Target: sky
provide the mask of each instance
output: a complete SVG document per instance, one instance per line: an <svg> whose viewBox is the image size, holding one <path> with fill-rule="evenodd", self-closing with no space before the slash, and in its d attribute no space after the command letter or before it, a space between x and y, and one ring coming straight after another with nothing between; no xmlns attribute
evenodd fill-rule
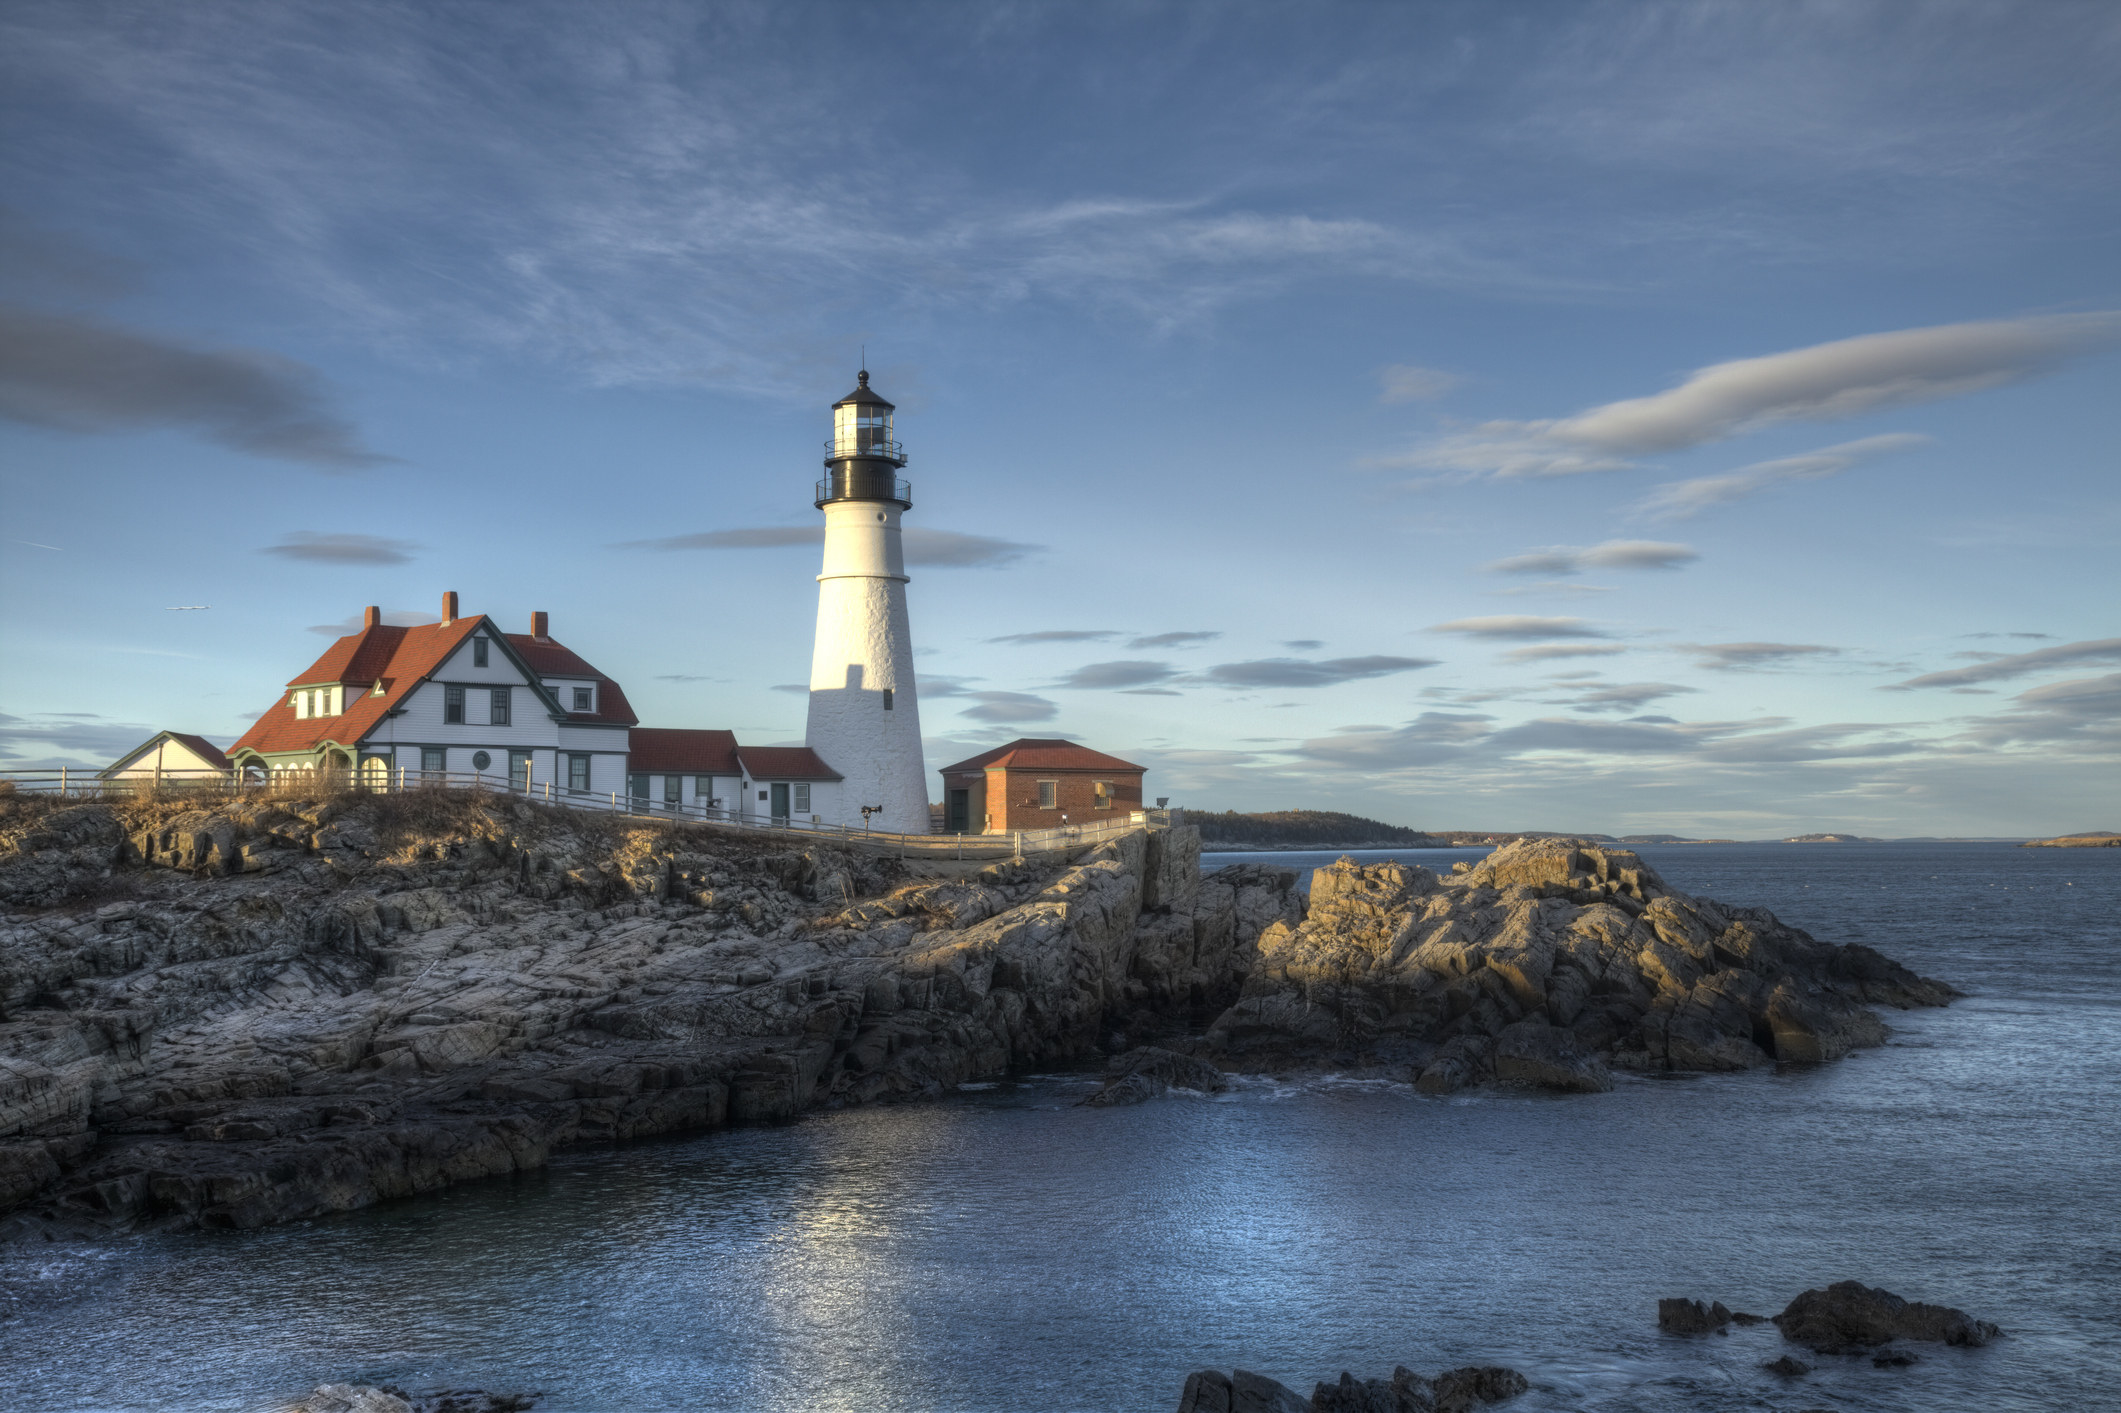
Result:
<svg viewBox="0 0 2121 1413"><path fill-rule="evenodd" d="M0 768L102 763L164 728L230 741L370 603L398 622L431 621L445 589L517 633L545 609L556 636L622 683L646 726L729 727L751 744L800 741L816 596L819 466L832 403L865 360L911 458L910 595L930 770L1017 736L1066 736L1148 766L1147 794L1199 809L1342 809L1416 827L1778 835L2027 835L2121 826L2121 15L2112 3L1290 4L112 4L10 0L0 36Z"/></svg>

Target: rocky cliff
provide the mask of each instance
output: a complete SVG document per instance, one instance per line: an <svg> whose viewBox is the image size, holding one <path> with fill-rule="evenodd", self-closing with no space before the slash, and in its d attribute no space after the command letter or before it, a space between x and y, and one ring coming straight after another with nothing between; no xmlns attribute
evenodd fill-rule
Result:
<svg viewBox="0 0 2121 1413"><path fill-rule="evenodd" d="M1245 865L1199 877L1199 836L1186 828L1128 834L1072 861L944 868L702 825L658 824L439 791L188 808L182 802L76 805L0 798L0 1196L18 1230L46 1221L260 1226L540 1165L558 1147L790 1117L816 1107L920 1097L1004 1068L1119 1055L1103 1103L1135 1102L1171 1086L1212 1089L1214 1069L1375 1066L1439 1093L1487 1080L1594 1092L1612 1085L1612 1069L1723 1069L1835 1058L1887 1034L1870 1006L1944 1005L1955 993L1863 947L1824 945L1759 909L1724 906L1673 891L1634 854L1567 840L1522 840L1444 878L1418 866L1338 864L1316 872L1307 910L1291 871Z"/></svg>
<svg viewBox="0 0 2121 1413"><path fill-rule="evenodd" d="M1870 1007L1938 1006L1959 994L1864 947L1823 944L1761 909L1718 904L1673 890L1635 854L1576 840L1519 840L1443 878L1420 866L1342 862L1315 872L1306 919L1275 924L1262 933L1239 1000L1207 1033L1211 1052L1228 1068L1327 1062L1395 1067L1432 1093L1490 1078L1586 1092L1611 1088L1611 1070L1735 1070L1782 1061L1823 1061L1884 1041L1887 1029Z"/></svg>
<svg viewBox="0 0 2121 1413"><path fill-rule="evenodd" d="M713 826L675 826L554 810L494 797L421 791L404 796L262 801L203 810L156 802L57 808L34 799L0 802L0 1211L16 1208L15 1226L76 1221L259 1226L539 1165L560 1146L783 1118L820 1106L919 1096L1011 1065L1052 1063L1200 1024L1233 999L1261 930L1301 919L1292 873L1250 868L1199 881L1197 836L1185 829L1128 835L1067 866L996 865L953 879L848 849L798 848Z"/></svg>

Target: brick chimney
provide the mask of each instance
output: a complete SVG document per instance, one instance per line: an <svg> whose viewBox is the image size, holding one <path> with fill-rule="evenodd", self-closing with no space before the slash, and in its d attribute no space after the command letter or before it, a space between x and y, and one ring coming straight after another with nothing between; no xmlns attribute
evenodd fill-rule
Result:
<svg viewBox="0 0 2121 1413"><path fill-rule="evenodd" d="M365 608L363 625L364 629L380 627L381 619L379 606L372 606Z"/></svg>
<svg viewBox="0 0 2121 1413"><path fill-rule="evenodd" d="M456 591L445 591L442 599L441 620L442 625L446 626L454 622L459 615L458 602L458 595Z"/></svg>
<svg viewBox="0 0 2121 1413"><path fill-rule="evenodd" d="M532 635L535 640L546 640L549 636L549 614L545 611L534 611L532 615Z"/></svg>

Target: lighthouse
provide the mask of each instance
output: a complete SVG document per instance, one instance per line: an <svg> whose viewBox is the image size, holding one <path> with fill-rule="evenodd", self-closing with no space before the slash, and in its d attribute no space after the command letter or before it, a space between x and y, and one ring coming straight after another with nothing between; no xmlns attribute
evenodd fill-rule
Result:
<svg viewBox="0 0 2121 1413"><path fill-rule="evenodd" d="M898 475L907 459L893 433L893 405L871 389L865 368L854 391L833 405L833 431L814 503L826 520L806 736L807 746L841 775L839 823L901 833L929 833L927 783L919 722L900 520L911 507L910 485Z"/></svg>

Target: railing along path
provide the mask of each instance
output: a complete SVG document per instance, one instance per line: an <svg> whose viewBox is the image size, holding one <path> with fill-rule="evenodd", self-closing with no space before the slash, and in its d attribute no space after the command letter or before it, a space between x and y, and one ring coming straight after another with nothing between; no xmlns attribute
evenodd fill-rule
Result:
<svg viewBox="0 0 2121 1413"><path fill-rule="evenodd" d="M1004 858L1077 849L1145 827L1158 828L1177 822L1178 810L1147 810L1096 822L995 834L901 834L789 817L777 817L613 792L577 791L525 778L485 773L433 772L400 767L387 771L285 771L264 778L214 771L166 771L105 777L87 768L0 771L0 791L100 800L169 797L211 799L312 797L320 793L394 794L420 790L455 789L515 797L561 808L660 820L685 821L898 852L903 857L978 859Z"/></svg>

